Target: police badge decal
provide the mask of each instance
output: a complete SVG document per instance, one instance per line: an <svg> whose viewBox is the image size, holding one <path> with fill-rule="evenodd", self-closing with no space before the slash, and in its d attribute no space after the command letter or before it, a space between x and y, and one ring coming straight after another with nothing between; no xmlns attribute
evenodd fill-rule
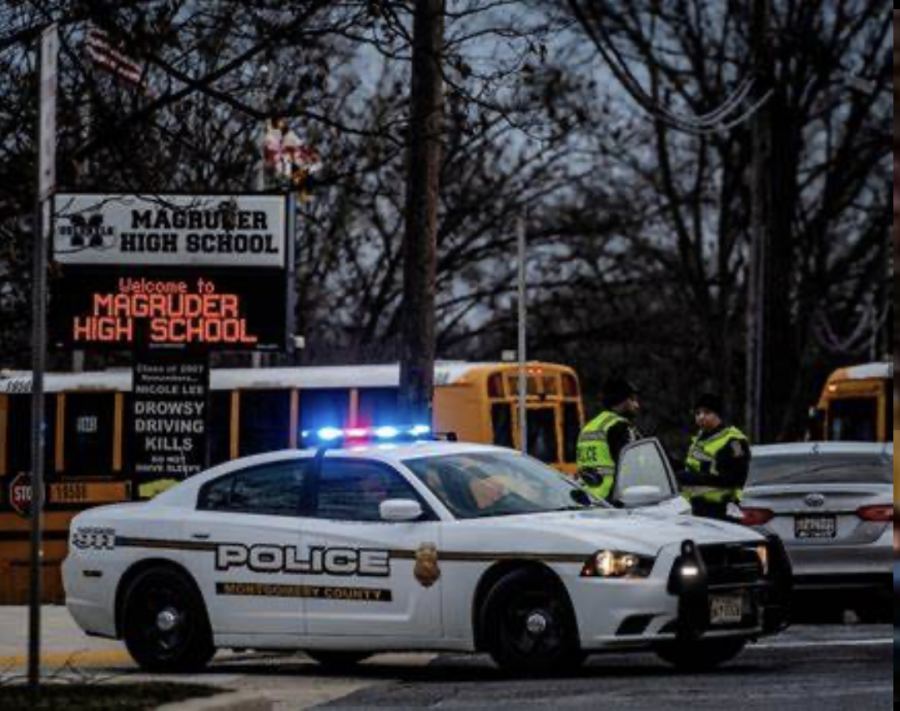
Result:
<svg viewBox="0 0 900 711"><path fill-rule="evenodd" d="M428 588L435 584L441 576L441 572L438 563L438 555L435 543L423 543L417 548L415 559L415 564L413 572L416 579L423 587Z"/></svg>

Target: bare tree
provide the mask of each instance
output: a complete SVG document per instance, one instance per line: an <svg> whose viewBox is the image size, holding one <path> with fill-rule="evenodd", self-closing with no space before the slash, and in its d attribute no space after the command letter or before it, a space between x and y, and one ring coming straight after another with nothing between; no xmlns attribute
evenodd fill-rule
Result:
<svg viewBox="0 0 900 711"><path fill-rule="evenodd" d="M773 335L778 346L778 359L770 364L780 405L772 414L772 437L796 436L826 370L838 362L817 339L814 325L819 317L844 325L859 318L866 294L882 288L888 213L886 206L889 71L887 62L890 28L885 3L858 0L827 11L819 5L772 2L772 87L778 107L779 151L784 173L778 208L783 217L778 247L778 322ZM671 284L678 335L692 353L672 385L687 399L695 386L722 389L737 412L742 404L744 323L749 215L748 167L752 154L747 123L689 136L641 108L635 107L636 131L645 141L596 139L596 158L602 169L613 170L625 184L643 185L650 194L636 200L653 219L644 222L636 233L623 230L622 238L629 246L610 258L616 269L612 274L656 275L662 284ZM749 49L751 20L744 5L681 0L670 3L609 1L590 3L586 30L600 22L614 49L657 102L684 115L703 116L722 104L754 67ZM645 371L650 354L645 350L630 349L633 364ZM585 104L587 94L569 98L570 104ZM594 113L594 130L607 130ZM568 67L577 67L570 55L564 61Z"/></svg>

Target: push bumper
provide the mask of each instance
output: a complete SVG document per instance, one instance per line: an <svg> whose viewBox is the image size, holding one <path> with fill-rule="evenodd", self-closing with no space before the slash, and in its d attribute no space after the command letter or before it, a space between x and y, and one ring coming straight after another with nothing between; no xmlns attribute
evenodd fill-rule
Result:
<svg viewBox="0 0 900 711"><path fill-rule="evenodd" d="M721 561L722 551L698 546L690 539L681 543L681 552L672 568L667 587L668 592L678 598L678 615L672 626L676 637L682 639L697 639L701 637L729 635L758 636L775 634L789 626L789 607L792 585L791 565L783 544L777 536L768 536L765 545L768 562L768 570L758 561L747 560ZM740 612L722 620L713 619L713 606L723 601L740 606ZM734 548L738 557L756 553L746 546Z"/></svg>

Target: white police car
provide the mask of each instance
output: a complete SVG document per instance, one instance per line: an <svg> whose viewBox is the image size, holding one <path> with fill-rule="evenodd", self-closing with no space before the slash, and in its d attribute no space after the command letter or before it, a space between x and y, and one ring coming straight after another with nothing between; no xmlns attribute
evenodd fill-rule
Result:
<svg viewBox="0 0 900 711"><path fill-rule="evenodd" d="M688 668L710 668L738 654L748 642L781 629L786 558L781 547L747 528L686 516L665 457L655 439L631 445L621 457L617 498L627 503L616 508L593 500L565 476L518 452L489 446L436 441L269 453L229 462L190 479L147 502L94 508L75 517L71 527L69 556L62 567L69 611L88 634L122 639L139 666L152 671L187 671L203 667L219 648L300 649L325 664L349 665L382 650L487 651L502 668L515 673L545 673L573 669L590 651L654 649L665 660Z"/></svg>

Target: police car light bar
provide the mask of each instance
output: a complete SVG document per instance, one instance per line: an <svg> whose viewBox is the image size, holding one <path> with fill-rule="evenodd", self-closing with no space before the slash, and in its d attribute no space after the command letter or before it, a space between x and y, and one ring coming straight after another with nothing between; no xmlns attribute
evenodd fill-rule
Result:
<svg viewBox="0 0 900 711"><path fill-rule="evenodd" d="M420 425L404 426L388 425L364 428L350 428L324 427L314 430L305 430L301 432L301 442L302 446L332 447L337 448L347 445L356 445L372 443L382 444L387 443L406 442L437 439L428 425ZM455 435L451 434L445 437L455 441Z"/></svg>

